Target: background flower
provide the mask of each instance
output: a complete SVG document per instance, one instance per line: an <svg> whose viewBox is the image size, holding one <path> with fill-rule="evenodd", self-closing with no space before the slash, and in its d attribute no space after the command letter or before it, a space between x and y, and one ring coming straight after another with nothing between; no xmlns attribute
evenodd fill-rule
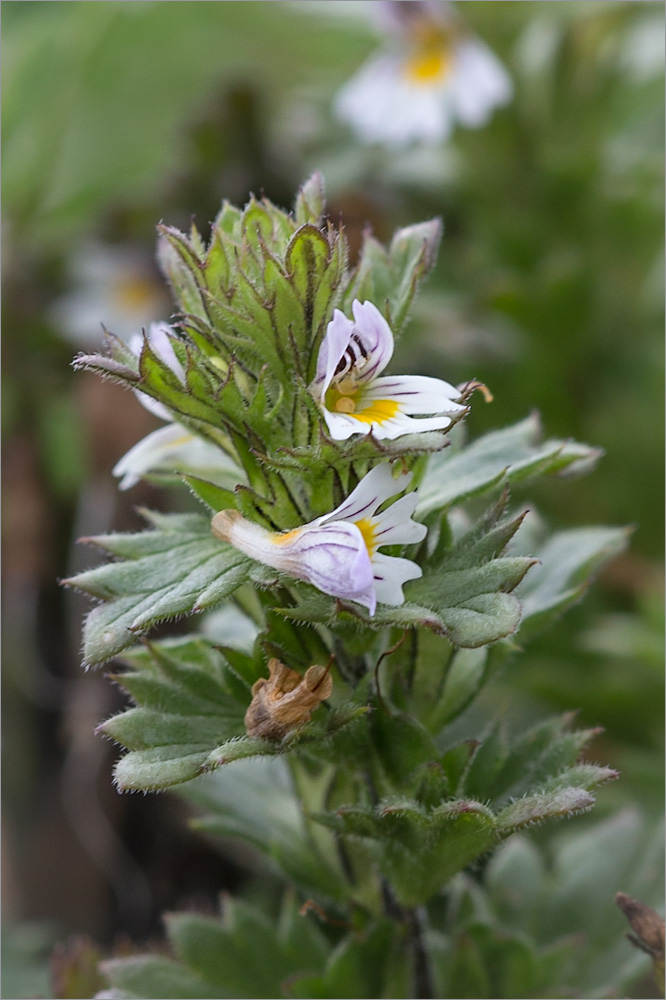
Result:
<svg viewBox="0 0 666 1000"><path fill-rule="evenodd" d="M224 451L178 423L166 407L145 393L136 392L137 397L145 408L162 420L167 421L167 426L151 432L128 451L113 467L113 476L122 477L118 487L124 491L135 485L143 477L150 474L172 475L176 473L184 473L215 481L225 480L230 477L234 486L243 477L242 471ZM177 357L172 344L175 333L169 325L164 323L154 323L149 326L145 339L152 349L168 366L181 382L185 382L185 370ZM144 335L134 334L129 340L129 346L138 357L144 343Z"/></svg>
<svg viewBox="0 0 666 1000"><path fill-rule="evenodd" d="M169 308L168 298L153 261L135 246L123 246L88 242L73 253L68 264L70 276L74 287L55 301L50 309L50 316L64 338L80 347L100 346L103 335L103 327L127 342L141 327L147 327Z"/></svg>
<svg viewBox="0 0 666 1000"><path fill-rule="evenodd" d="M393 46L370 58L339 92L335 102L335 110L339 117L350 124L363 142L399 147L415 142L438 143L446 140L456 123L472 128L478 128L487 122L493 110L508 103L514 93L510 77L500 61L482 41L471 33L449 4L417 0L407 3L387 1L381 6L391 9L394 32Z"/></svg>

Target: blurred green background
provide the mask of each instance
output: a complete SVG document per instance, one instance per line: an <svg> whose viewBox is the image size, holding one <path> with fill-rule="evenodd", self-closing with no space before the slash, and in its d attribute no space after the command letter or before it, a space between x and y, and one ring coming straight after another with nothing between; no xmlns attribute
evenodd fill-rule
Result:
<svg viewBox="0 0 666 1000"><path fill-rule="evenodd" d="M536 408L549 435L577 438L605 450L593 475L524 492L553 527L600 523L636 525L631 548L598 580L585 602L517 659L491 695L527 721L554 710L580 709L580 723L605 727L594 752L623 773L587 824L627 806L653 821L663 810L663 45L664 3L587 0L458 3L458 10L505 63L515 83L515 99L478 132L458 129L446 146L392 151L363 147L331 113L333 95L379 43L364 2L245 2L29 2L4 0L3 107L4 699L4 907L11 995L47 994L43 959L54 941L84 931L106 948L123 933L141 941L159 933L159 912L181 906L212 907L218 891L240 887L246 877L242 862L187 831L185 805L175 797L119 797L110 784L114 749L93 734L94 726L120 705L120 695L103 675L84 675L79 666L80 623L87 604L59 588L57 580L95 561L92 551L73 544L79 536L140 526L135 505L167 508L184 500L146 483L120 495L110 472L118 458L155 424L129 393L68 367L77 348L99 346L102 326L169 318L170 307L153 262L157 221L205 230L223 198L243 204L251 191L289 207L298 184L317 168L325 175L331 217L345 221L353 252L367 224L385 241L397 227L441 215L446 229L440 257L395 356L395 371L429 371L455 383L478 377L495 393L492 406L476 398L467 426L472 435L519 420Z"/></svg>

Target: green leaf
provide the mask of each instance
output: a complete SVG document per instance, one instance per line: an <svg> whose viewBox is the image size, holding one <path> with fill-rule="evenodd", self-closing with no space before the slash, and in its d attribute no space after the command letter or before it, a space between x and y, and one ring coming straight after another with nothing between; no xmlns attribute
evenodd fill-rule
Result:
<svg viewBox="0 0 666 1000"><path fill-rule="evenodd" d="M327 996L339 998L379 997L385 995L386 974L391 961L391 954L399 947L396 937L396 925L388 920L381 920L368 928L359 936L348 935L332 953L324 974Z"/></svg>
<svg viewBox="0 0 666 1000"><path fill-rule="evenodd" d="M159 746L144 750L132 750L121 757L114 767L114 780L120 792L132 790L153 791L163 789L192 779L203 773L208 756L207 746L198 742L192 743Z"/></svg>
<svg viewBox="0 0 666 1000"><path fill-rule="evenodd" d="M495 817L481 802L458 799L446 803L431 811L428 835L414 851L406 851L404 845L397 839L387 844L382 864L384 872L395 886L398 897L404 905L420 905L435 895L450 878L488 850L495 843Z"/></svg>
<svg viewBox="0 0 666 1000"><path fill-rule="evenodd" d="M145 955L107 961L103 962L101 968L113 987L129 997L138 997L147 1000L219 1000L219 991L212 987L198 976L178 963L170 959L154 955Z"/></svg>
<svg viewBox="0 0 666 1000"><path fill-rule="evenodd" d="M232 837L259 850L296 884L308 892L322 893L331 898L343 897L345 889L343 873L337 867L335 857L325 857L317 849L307 830L301 802L296 795L289 770L282 757L264 757L235 763L233 768L223 768L206 775L182 791L204 814L191 824L196 828L225 838Z"/></svg>
<svg viewBox="0 0 666 1000"><path fill-rule="evenodd" d="M442 232L441 221L437 219L403 228L395 232L388 251L371 235L365 234L357 268L344 294L344 310L350 315L353 299L372 300L386 316L395 334L399 334L404 324L418 284L434 264Z"/></svg>
<svg viewBox="0 0 666 1000"><path fill-rule="evenodd" d="M461 934L456 944L455 951L447 963L445 991L448 995L462 998L489 997L493 995L491 979L478 944L470 934L466 932Z"/></svg>
<svg viewBox="0 0 666 1000"><path fill-rule="evenodd" d="M319 930L300 916L299 938L289 931L294 919L294 902L287 897L280 922L275 923L248 904L238 900L225 900L222 918L204 916L194 913L169 913L165 918L169 942L178 956L179 962L156 955L135 956L105 962L102 967L112 986L122 996L148 998L196 998L245 997L271 998L285 995L284 988L292 978L322 971L330 949Z"/></svg>
<svg viewBox="0 0 666 1000"><path fill-rule="evenodd" d="M373 744L392 787L400 788L420 765L436 760L437 752L430 736L423 726L415 719L406 715L393 715L389 717L383 711L377 711L372 714L370 724Z"/></svg>
<svg viewBox="0 0 666 1000"><path fill-rule="evenodd" d="M394 888L401 903L409 906L420 905L437 893L445 882L492 846L496 840L495 819L491 811L481 803L470 799L454 799L429 810L408 799L393 797L382 800L375 808L352 805L340 807L334 814L317 814L314 818L322 824L351 836L369 839L377 844L377 864Z"/></svg>
<svg viewBox="0 0 666 1000"><path fill-rule="evenodd" d="M190 240L176 229L170 226L158 225L158 261L169 283L180 310L184 313L207 319L207 314L202 289L205 284L203 273L203 265Z"/></svg>
<svg viewBox="0 0 666 1000"><path fill-rule="evenodd" d="M304 224L296 232L291 239L285 253L285 263L291 280L303 307L311 309L314 299L315 290L327 267L330 251L327 239L317 227L311 224Z"/></svg>
<svg viewBox="0 0 666 1000"><path fill-rule="evenodd" d="M596 729L571 730L572 712L537 724L510 742L504 732L502 724L495 725L477 751L464 777L463 787L466 794L492 803L494 807L536 790L550 789L552 780L556 782L552 787L561 788L560 777L575 765L585 747L600 731ZM582 780L581 787L589 787Z"/></svg>
<svg viewBox="0 0 666 1000"><path fill-rule="evenodd" d="M549 781L563 769L574 764L590 741L600 732L596 729L569 731L573 715L568 713L560 717L539 723L513 742L501 769L494 776L492 788L488 787L488 793L496 803L510 796L516 797Z"/></svg>
<svg viewBox="0 0 666 1000"><path fill-rule="evenodd" d="M491 790L495 788L495 781L503 766L508 752L507 741L502 724L497 722L491 725L490 730L477 747L470 761L461 783L461 791L465 794L483 800L490 800Z"/></svg>
<svg viewBox="0 0 666 1000"><path fill-rule="evenodd" d="M225 729L238 732L242 726L242 711L217 712L204 715L190 715L182 716L141 707L137 707L126 711L103 724L104 733L131 750L140 750L167 745L196 744L205 746L219 741Z"/></svg>
<svg viewBox="0 0 666 1000"><path fill-rule="evenodd" d="M476 740L467 740L448 749L442 756L440 762L447 780L448 785L452 793L457 795L462 792L462 780L479 745Z"/></svg>
<svg viewBox="0 0 666 1000"><path fill-rule="evenodd" d="M497 830L503 837L530 826L539 824L547 820L565 818L587 811L594 805L594 798L585 788L566 787L556 791L526 796L501 811L497 817Z"/></svg>
<svg viewBox="0 0 666 1000"><path fill-rule="evenodd" d="M631 529L598 527L586 527L567 530L555 533L536 553L539 564L520 586L517 592L523 606L523 626L521 630L521 641L530 637L555 619L569 607L581 599L595 574L609 561L625 549Z"/></svg>
<svg viewBox="0 0 666 1000"><path fill-rule="evenodd" d="M579 764L573 767L565 769L561 774L548 781L544 789L545 792L558 791L565 788L574 786L589 791L600 784L615 780L619 777L619 772L611 768L590 764Z"/></svg>
<svg viewBox="0 0 666 1000"><path fill-rule="evenodd" d="M519 482L531 476L556 473L569 474L588 468L599 456L599 452L586 446L566 441L553 440L541 442L541 428L537 416L533 415L514 426L487 434L461 450L447 449L432 457L419 492L418 518L425 519L438 512L484 492L503 482Z"/></svg>
<svg viewBox="0 0 666 1000"><path fill-rule="evenodd" d="M399 332L404 325L412 301L419 283L435 263L442 234L442 223L438 218L430 221L413 225L397 230L394 234L389 247L388 256L389 271L393 286L389 298L388 319L395 332Z"/></svg>
<svg viewBox="0 0 666 1000"><path fill-rule="evenodd" d="M383 313L392 288L388 262L388 255L386 249L367 231L363 236L363 242L357 266L345 291L343 301L343 309L347 315L351 315L353 299L372 300Z"/></svg>
<svg viewBox="0 0 666 1000"><path fill-rule="evenodd" d="M442 727L462 713L475 697L483 685L486 678L488 667L488 657L486 648L460 649L455 653L447 670L442 693L436 704L432 706L427 716L427 725L431 731L438 732Z"/></svg>
<svg viewBox="0 0 666 1000"><path fill-rule="evenodd" d="M440 606L436 597L437 605L432 611L420 609L422 620L417 624L423 624L436 630L447 636L451 642L458 646L474 648L490 643L511 634L517 630L521 619L521 610L519 601L512 594L498 593L480 593L461 600L459 604L450 606ZM402 624L404 619L402 615L395 615L389 619L397 624Z"/></svg>
<svg viewBox="0 0 666 1000"><path fill-rule="evenodd" d="M234 508L236 499L235 494L230 490L209 481L194 476L184 475L182 477L194 494L206 504L211 511L217 512L221 510Z"/></svg>
<svg viewBox="0 0 666 1000"><path fill-rule="evenodd" d="M538 996L540 992L540 964L537 949L531 941L500 928L473 922L457 935L453 954L449 958L443 995L461 997L493 996L501 998L528 997Z"/></svg>
<svg viewBox="0 0 666 1000"><path fill-rule="evenodd" d="M455 645L474 648L496 641L516 631L521 619L520 602L511 593L535 561L521 556L492 558L504 545L520 523L518 518L484 532L487 523L461 538L452 552L446 553L440 566L426 565L423 577L406 585L405 591L407 602L399 606L380 605L372 618L357 605L346 604L312 592L311 588L299 587L297 592L303 595L297 607L280 609L279 613L295 621L332 624L343 614L350 614L372 628L390 625L406 628L425 627L445 636ZM458 566L466 563L468 568L449 569L449 565Z"/></svg>
<svg viewBox="0 0 666 1000"><path fill-rule="evenodd" d="M156 526L150 531L134 535L100 536L89 540L124 558L124 562L108 563L63 581L107 602L89 612L84 629L84 654L87 664L96 665L104 662L135 642L138 634L146 631L160 621L214 606L239 587L249 576L254 563L231 546L211 536L209 519L199 516L149 515Z"/></svg>
<svg viewBox="0 0 666 1000"><path fill-rule="evenodd" d="M275 931L266 918L239 901L226 903L223 921L191 914L170 914L166 917L167 929L179 956L194 973L218 989L217 995L235 996L240 997L247 994L250 987L254 997L272 998L281 995L281 981L294 971L294 964L281 948Z"/></svg>

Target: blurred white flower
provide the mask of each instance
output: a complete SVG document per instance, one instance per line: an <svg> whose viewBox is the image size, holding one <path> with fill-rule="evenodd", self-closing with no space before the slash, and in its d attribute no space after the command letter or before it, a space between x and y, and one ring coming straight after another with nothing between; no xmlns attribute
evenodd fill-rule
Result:
<svg viewBox="0 0 666 1000"><path fill-rule="evenodd" d="M454 417L463 413L467 407L460 401L461 391L443 380L425 376L379 376L392 357L394 346L393 335L388 323L373 303L368 300L362 303L355 299L352 304L353 321L336 309L320 348L316 375L311 390L322 410L331 438L343 440L356 433L366 434L371 430L376 438L393 439L408 433L448 429Z"/></svg>
<svg viewBox="0 0 666 1000"><path fill-rule="evenodd" d="M73 289L56 300L50 310L50 317L64 338L80 347L95 347L101 344L104 327L121 339L127 341L137 331L158 320L169 307L168 297L153 270L150 260L135 247L92 243L81 247L72 256L69 265Z"/></svg>
<svg viewBox="0 0 666 1000"><path fill-rule="evenodd" d="M113 476L122 477L118 487L122 490L130 488L147 474L180 472L206 479L211 479L220 485L234 485L243 479L242 472L233 460L221 449L201 438L173 420L173 416L165 406L144 393L136 392L137 397L145 408L162 420L167 421L167 425L147 435L123 456L113 469ZM167 323L152 323L145 337L152 350L171 370L184 385L185 372L174 350L172 341L176 338L173 330ZM129 340L130 349L139 357L144 341L144 335L134 334Z"/></svg>
<svg viewBox="0 0 666 1000"><path fill-rule="evenodd" d="M353 127L362 141L399 148L414 143L439 143L447 138L456 122L473 129L484 125L495 108L508 103L514 93L510 77L499 60L481 40L469 32L449 4L435 0L380 0L373 6L392 30L393 42L379 53L371 57L340 91L335 102L336 115Z"/></svg>
<svg viewBox="0 0 666 1000"><path fill-rule="evenodd" d="M420 542L428 532L426 526L410 520L418 500L415 492L409 493L381 512L376 511L385 501L403 491L411 481L412 473L405 473L394 480L390 464L382 464L374 468L364 477L346 500L333 511L291 531L274 533L244 518L235 509L217 512L212 522L213 533L257 561L311 584L327 595L362 603L373 616L378 602L396 606L404 602L403 585L409 580L422 576L422 569L411 560L377 552L379 546Z"/></svg>

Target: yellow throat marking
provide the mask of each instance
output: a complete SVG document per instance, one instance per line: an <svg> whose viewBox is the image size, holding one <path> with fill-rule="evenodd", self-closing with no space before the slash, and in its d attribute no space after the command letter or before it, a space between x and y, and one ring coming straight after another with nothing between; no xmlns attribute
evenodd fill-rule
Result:
<svg viewBox="0 0 666 1000"><path fill-rule="evenodd" d="M276 545L281 546L289 543L297 537L301 532L303 528L298 528L292 529L284 532L274 533L271 540Z"/></svg>
<svg viewBox="0 0 666 1000"><path fill-rule="evenodd" d="M362 536L370 557L372 557L377 547L375 536L375 530L378 523L374 518L363 518L354 522L361 532Z"/></svg>
<svg viewBox="0 0 666 1000"><path fill-rule="evenodd" d="M325 405L329 412L339 413L353 416L358 421L368 424L376 423L381 424L395 416L399 409L399 404L391 399L373 400L364 406L362 395L362 388L358 386L350 378L345 378L328 390L326 394Z"/></svg>

